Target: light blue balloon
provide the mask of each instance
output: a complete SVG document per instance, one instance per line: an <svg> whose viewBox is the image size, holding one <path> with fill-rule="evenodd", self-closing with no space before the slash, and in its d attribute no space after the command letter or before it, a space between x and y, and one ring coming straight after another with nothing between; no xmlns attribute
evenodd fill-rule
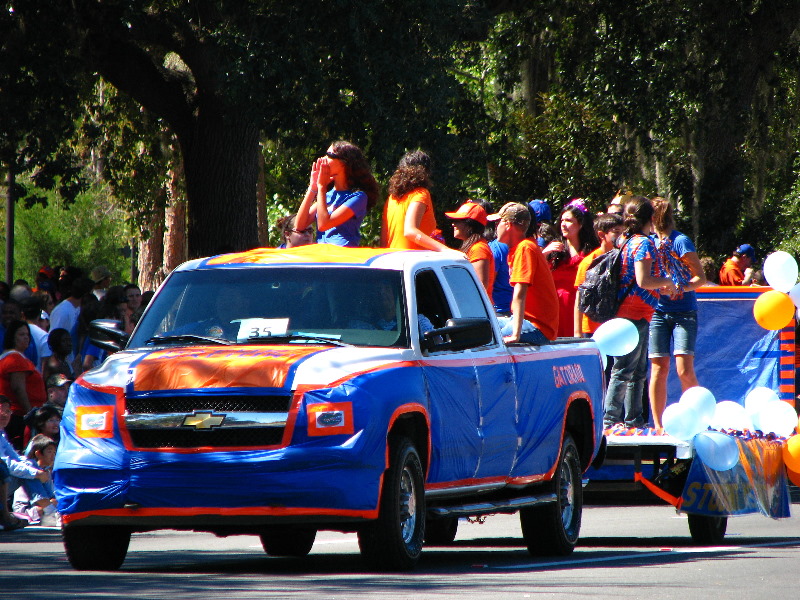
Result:
<svg viewBox="0 0 800 600"><path fill-rule="evenodd" d="M621 318L614 318L600 325L592 337L597 344L601 352L605 355L619 357L627 355L635 349L639 342L639 335L635 325L627 319Z"/></svg>
<svg viewBox="0 0 800 600"><path fill-rule="evenodd" d="M688 405L679 402L667 406L662 416L662 424L665 432L671 436L681 440L687 441L691 439L699 432L707 429L707 424L703 423L696 410Z"/></svg>
<svg viewBox="0 0 800 600"><path fill-rule="evenodd" d="M731 469L737 465L739 461L739 449L734 438L725 434L718 432L709 431L697 434L693 441L696 454L705 465L714 470L719 471L726 471Z"/></svg>
<svg viewBox="0 0 800 600"><path fill-rule="evenodd" d="M687 389L680 397L680 403L690 406L697 412L701 422L707 426L712 420L716 407L716 399L712 392L706 388L701 386L694 386Z"/></svg>

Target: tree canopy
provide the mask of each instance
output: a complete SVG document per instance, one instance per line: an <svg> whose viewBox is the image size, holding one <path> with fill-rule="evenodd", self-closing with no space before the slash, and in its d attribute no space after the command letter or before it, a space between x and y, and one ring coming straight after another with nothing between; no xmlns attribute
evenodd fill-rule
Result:
<svg viewBox="0 0 800 600"><path fill-rule="evenodd" d="M333 139L348 139L362 146L383 182L404 150L421 147L431 152L437 165L435 200L440 211L476 194L497 202L547 197L558 209L573 196L585 197L599 211L619 187L671 198L680 210L680 224L706 252L719 258L744 240L762 246L790 245L792 200L796 196L800 4L789 0L763 0L734 3L718 0L644 0L623 5L613 0L413 0L400 4L382 1L330 0L314 3L242 0L75 0L71 3L6 2L0 25L7 34L0 51L0 106L20 114L0 127L0 149L13 148L15 169L31 168L22 157L39 156L37 175L55 171L56 147L78 123L88 145L104 154L104 175L121 194L138 198L131 210L145 216L167 160L158 153L167 138L177 138L188 205L189 255L196 256L257 245L257 183L263 170L267 201L291 211L302 194L311 162ZM121 92L96 99L95 72ZM125 182L132 172L142 181ZM79 106L92 108L90 120Z"/></svg>

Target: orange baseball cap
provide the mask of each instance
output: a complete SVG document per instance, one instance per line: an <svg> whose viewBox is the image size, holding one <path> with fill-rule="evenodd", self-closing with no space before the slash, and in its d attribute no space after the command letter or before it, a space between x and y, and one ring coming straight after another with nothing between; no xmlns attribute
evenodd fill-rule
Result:
<svg viewBox="0 0 800 600"><path fill-rule="evenodd" d="M471 219L485 226L488 222L486 211L479 205L470 201L460 206L456 212L445 212L444 215L452 219Z"/></svg>

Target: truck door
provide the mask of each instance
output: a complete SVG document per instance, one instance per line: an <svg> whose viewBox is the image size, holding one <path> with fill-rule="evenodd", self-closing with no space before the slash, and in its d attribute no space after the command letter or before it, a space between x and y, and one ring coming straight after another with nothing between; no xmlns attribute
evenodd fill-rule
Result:
<svg viewBox="0 0 800 600"><path fill-rule="evenodd" d="M478 381L470 351L444 351L427 353L420 361L426 382L429 400L431 424L431 460L427 484L456 483L466 485L471 484L477 470L483 446L479 429L480 417ZM422 269L415 274L416 303L418 315L428 319L435 328L443 327L450 318L456 316L452 311L437 275L432 269ZM411 314L412 324L415 315Z"/></svg>
<svg viewBox="0 0 800 600"><path fill-rule="evenodd" d="M514 379L515 372L512 360L502 341L495 339L493 343L466 351L471 355L478 382L478 432L481 442L481 457L475 475L477 479L506 477L510 475L515 458L518 442L516 422L516 387ZM459 317L490 318L487 305L475 279L464 266L444 267L443 273L454 299L454 304Z"/></svg>

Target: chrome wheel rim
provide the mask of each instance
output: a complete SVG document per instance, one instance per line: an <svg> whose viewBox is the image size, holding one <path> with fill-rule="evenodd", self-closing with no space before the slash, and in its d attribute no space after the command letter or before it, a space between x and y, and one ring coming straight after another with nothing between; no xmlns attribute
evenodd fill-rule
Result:
<svg viewBox="0 0 800 600"><path fill-rule="evenodd" d="M405 467L402 472L400 483L400 525L402 538L406 544L411 543L415 532L418 517L416 507L416 492L413 474L409 468Z"/></svg>

